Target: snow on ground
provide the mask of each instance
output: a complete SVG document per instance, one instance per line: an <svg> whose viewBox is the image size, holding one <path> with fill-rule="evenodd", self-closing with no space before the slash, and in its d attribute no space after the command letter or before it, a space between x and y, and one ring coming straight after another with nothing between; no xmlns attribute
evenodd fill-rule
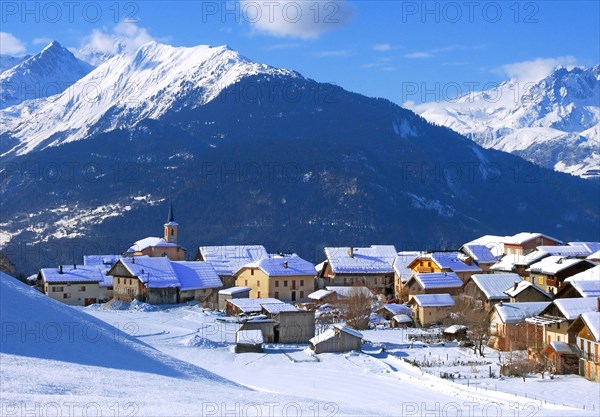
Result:
<svg viewBox="0 0 600 417"><path fill-rule="evenodd" d="M5 275L0 280L2 339L0 346L0 415L131 415L146 416L169 415L264 415L343 416L408 415L587 416L597 416L600 386L574 376L549 379L530 378L524 383L519 379L490 379L486 373L490 367L497 370L497 360L493 355L479 360L454 344L438 345L409 341L405 330L370 330L363 333L372 343L361 352L313 355L305 345L266 345L263 353L234 354L233 343L238 324L219 313L203 310L192 304L147 309L120 303L85 308L64 306ZM438 377L438 369L471 375L470 379L445 380ZM427 360L431 366L419 369L403 359ZM485 364L470 366L466 362L482 360ZM465 362L457 367L444 362ZM479 367L477 374L468 374Z"/></svg>
<svg viewBox="0 0 600 417"><path fill-rule="evenodd" d="M493 379L488 378L490 362L494 373L498 374L498 356L488 349L489 357L481 359L451 343L441 346L408 341L409 331L396 329L364 331L364 337L375 343L364 347L369 354L358 352L312 355L305 345L287 345L267 344L263 353L234 354L232 347L238 325L232 322L220 322L224 318L220 313L203 311L195 305L166 307L154 312L123 310L116 311L99 308L83 309L91 315L121 328L128 326L132 334L165 354L205 369L254 390L282 395L300 395L312 398L321 405L333 402L341 408L347 407L368 414L373 412L385 415L423 415L430 411L435 415L455 415L457 409L464 415L515 415L564 416L595 415L600 406L599 393L600 386L578 377L558 377L552 380L531 377L524 383L517 378ZM465 365L456 366L445 364L420 370L402 359L434 358L438 361L463 361ZM439 378L439 371L457 370L468 378L452 381ZM476 366L478 374L471 374L473 366L465 363L478 360L487 364ZM528 394L535 392L537 400Z"/></svg>

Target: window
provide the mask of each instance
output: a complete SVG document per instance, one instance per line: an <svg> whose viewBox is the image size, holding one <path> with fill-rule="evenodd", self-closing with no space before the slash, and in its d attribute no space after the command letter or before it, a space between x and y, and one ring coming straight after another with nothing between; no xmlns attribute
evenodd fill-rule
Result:
<svg viewBox="0 0 600 417"><path fill-rule="evenodd" d="M245 284L243 285L248 286L248 280L245 280Z"/></svg>
<svg viewBox="0 0 600 417"><path fill-rule="evenodd" d="M261 281L257 280L257 287L260 287L260 282Z"/></svg>
<svg viewBox="0 0 600 417"><path fill-rule="evenodd" d="M300 286L304 286L304 280L300 280Z"/></svg>
<svg viewBox="0 0 600 417"><path fill-rule="evenodd" d="M117 278L117 284L120 284L120 278Z"/></svg>
<svg viewBox="0 0 600 417"><path fill-rule="evenodd" d="M86 291L86 287L84 286L80 286L78 289L79 292L84 292Z"/></svg>
<svg viewBox="0 0 600 417"><path fill-rule="evenodd" d="M288 281L286 280L284 280L284 287L287 287L288 285Z"/></svg>
<svg viewBox="0 0 600 417"><path fill-rule="evenodd" d="M64 290L62 286L56 286L52 287L52 292L63 292Z"/></svg>
<svg viewBox="0 0 600 417"><path fill-rule="evenodd" d="M543 276L539 276L538 279L538 285L544 285L544 278Z"/></svg>
<svg viewBox="0 0 600 417"><path fill-rule="evenodd" d="M279 281L277 280L275 280L275 287L279 287Z"/></svg>
<svg viewBox="0 0 600 417"><path fill-rule="evenodd" d="M304 291L300 291L300 298L304 298Z"/></svg>
<svg viewBox="0 0 600 417"><path fill-rule="evenodd" d="M257 298L261 298L261 291L258 291L257 294Z"/></svg>
<svg viewBox="0 0 600 417"><path fill-rule="evenodd" d="M171 236L175 235L174 234L174 229L171 229L170 232Z"/></svg>
<svg viewBox="0 0 600 417"><path fill-rule="evenodd" d="M252 269L251 268L250 272L253 277L254 274L254 270Z"/></svg>
<svg viewBox="0 0 600 417"><path fill-rule="evenodd" d="M64 299L68 299L71 298L71 294L69 293L64 293L63 296Z"/></svg>
<svg viewBox="0 0 600 417"><path fill-rule="evenodd" d="M279 292L277 291L275 292L274 293L274 298L278 299L279 297Z"/></svg>

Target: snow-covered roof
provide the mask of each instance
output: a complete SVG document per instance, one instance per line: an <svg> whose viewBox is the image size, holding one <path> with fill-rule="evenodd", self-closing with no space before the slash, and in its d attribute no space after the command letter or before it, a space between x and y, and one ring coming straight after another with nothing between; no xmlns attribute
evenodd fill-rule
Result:
<svg viewBox="0 0 600 417"><path fill-rule="evenodd" d="M236 344L243 344L258 345L264 343L263 335L261 330L239 330L236 334Z"/></svg>
<svg viewBox="0 0 600 417"><path fill-rule="evenodd" d="M262 303L262 308L268 313L273 315L277 315L281 312L295 312L299 311L294 305L287 303Z"/></svg>
<svg viewBox="0 0 600 417"><path fill-rule="evenodd" d="M482 244L467 244L463 246L463 251L473 259L473 260L479 264L484 263L495 263L497 260L497 258L488 247Z"/></svg>
<svg viewBox="0 0 600 417"><path fill-rule="evenodd" d="M151 247L179 247L179 245L175 243L168 243L165 239L156 237L149 237L136 241L127 251L127 253L132 253L144 250Z"/></svg>
<svg viewBox="0 0 600 417"><path fill-rule="evenodd" d="M189 290L217 288L222 286L221 280L210 263L195 261L175 261L177 262L170 262L180 283L180 290L184 291Z"/></svg>
<svg viewBox="0 0 600 417"><path fill-rule="evenodd" d="M464 244L463 246L472 245L483 245L490 249L491 253L496 257L502 256L504 252L504 246L503 248L504 241L511 238L507 236L489 235L485 235Z"/></svg>
<svg viewBox="0 0 600 417"><path fill-rule="evenodd" d="M538 246L536 249L539 251L544 252L550 255L558 255L574 257L582 257L587 256L592 253L587 247L582 244L575 245L569 244L570 245L546 246Z"/></svg>
<svg viewBox="0 0 600 417"><path fill-rule="evenodd" d="M416 274L409 280L409 284L414 279L424 289L453 288L459 288L463 284L461 280L455 272L442 272L438 273L422 273Z"/></svg>
<svg viewBox="0 0 600 417"><path fill-rule="evenodd" d="M453 298L448 294L417 294L419 295L414 295L411 301L413 301L422 307L445 307L454 306L455 302Z"/></svg>
<svg viewBox="0 0 600 417"><path fill-rule="evenodd" d="M400 278L403 283L407 282L413 274L413 270L407 267L409 264L413 262L416 258L425 254L425 252L413 251L404 251L397 254L393 262L393 267L394 271Z"/></svg>
<svg viewBox="0 0 600 417"><path fill-rule="evenodd" d="M600 259L600 251L596 251L587 257L586 259L591 260L595 260Z"/></svg>
<svg viewBox="0 0 600 417"><path fill-rule="evenodd" d="M394 315L403 314L411 316L412 314L412 310L405 304L397 304L393 303L395 304L386 304L382 307Z"/></svg>
<svg viewBox="0 0 600 417"><path fill-rule="evenodd" d="M586 312L591 312L596 311L598 302L596 297L582 298L567 298L557 299L552 302L559 310L567 320L574 320L580 315Z"/></svg>
<svg viewBox="0 0 600 417"><path fill-rule="evenodd" d="M137 277L148 288L160 288L179 287L180 285L177 275L170 260L165 257L134 257L125 259L119 261L132 275Z"/></svg>
<svg viewBox="0 0 600 417"><path fill-rule="evenodd" d="M504 292L511 297L515 297L519 294L525 290L530 287L534 289L544 295L547 299L551 299L553 297L541 288L534 284L526 280L522 280L508 289Z"/></svg>
<svg viewBox="0 0 600 417"><path fill-rule="evenodd" d="M315 267L317 274L320 274L322 271L325 265L326 261L324 261L316 265L315 266Z"/></svg>
<svg viewBox="0 0 600 417"><path fill-rule="evenodd" d="M496 304L494 307L499 316L504 323L520 323L526 319L537 315L548 306L551 302L520 302L518 303L506 303Z"/></svg>
<svg viewBox="0 0 600 417"><path fill-rule="evenodd" d="M512 273L504 273L500 274L476 274L472 275L471 279L481 290L484 293L488 300L505 300L509 299L509 295L506 294L506 290L514 287L514 284L522 282L523 280L518 274Z"/></svg>
<svg viewBox="0 0 600 417"><path fill-rule="evenodd" d="M581 318L584 322L594 337L596 342L600 342L600 312L595 311L593 312L588 312L581 314Z"/></svg>
<svg viewBox="0 0 600 417"><path fill-rule="evenodd" d="M463 325L459 325L455 324L445 328L443 332L449 334L455 334L459 332L463 331L467 329L467 326Z"/></svg>
<svg viewBox="0 0 600 417"><path fill-rule="evenodd" d="M600 297L600 265L599 265L565 279L565 283L569 283L582 297Z"/></svg>
<svg viewBox="0 0 600 417"><path fill-rule="evenodd" d="M457 251L451 251L449 252L434 252L419 256L415 259L428 259L434 262L441 270L450 270L454 272L481 272L482 270L476 265L468 265L461 260L466 256L462 253Z"/></svg>
<svg viewBox="0 0 600 417"><path fill-rule="evenodd" d="M320 300L325 298L331 294L335 292L333 291L324 289L320 289L308 295L308 298L315 300Z"/></svg>
<svg viewBox="0 0 600 417"><path fill-rule="evenodd" d="M341 298L348 298L356 294L363 294L368 297L373 297L374 295L367 287L353 286L327 286L326 289L334 292Z"/></svg>
<svg viewBox="0 0 600 417"><path fill-rule="evenodd" d="M542 233L534 232L521 232L507 238L504 242L506 244L521 245L531 240L543 237L554 241L559 243L563 243L561 241L555 238L549 236Z"/></svg>
<svg viewBox="0 0 600 417"><path fill-rule="evenodd" d="M263 304L278 304L276 303L284 304L284 302L280 300L273 298L239 298L235 299L230 299L226 301L232 304L236 307L241 311L245 313L252 313L261 312Z"/></svg>
<svg viewBox="0 0 600 417"><path fill-rule="evenodd" d="M593 253L600 252L600 242L569 242L568 245L577 246L582 246L586 248L590 254Z"/></svg>
<svg viewBox="0 0 600 417"><path fill-rule="evenodd" d="M393 315L392 320L398 323L410 323L413 321L411 316L410 316L406 314L398 314L394 316Z"/></svg>
<svg viewBox="0 0 600 417"><path fill-rule="evenodd" d="M545 258L540 261L533 264L530 267L527 271L536 273L540 273L549 275L553 275L563 270L575 265L583 262L592 264L589 261L575 258L566 258L556 255L558 256L550 256Z"/></svg>
<svg viewBox="0 0 600 417"><path fill-rule="evenodd" d="M120 255L86 255L83 257L84 265L87 266L102 266L107 269L119 260L124 258Z"/></svg>
<svg viewBox="0 0 600 417"><path fill-rule="evenodd" d="M563 341L558 341L554 340L550 342L550 345L553 350L558 353L575 353L574 351L569 344Z"/></svg>
<svg viewBox="0 0 600 417"><path fill-rule="evenodd" d="M230 295L248 292L252 291L251 290L251 288L242 286L238 286L236 287L232 287L225 289L221 290L217 293L225 295Z"/></svg>
<svg viewBox="0 0 600 417"><path fill-rule="evenodd" d="M267 258L263 258L253 262L245 264L242 268L257 268L261 270L269 276L308 276L312 277L316 276L316 270L313 264L301 258L296 253L291 255L271 255Z"/></svg>
<svg viewBox="0 0 600 417"><path fill-rule="evenodd" d="M319 343L336 337L341 332L343 332L358 338L362 340L363 336L362 333L343 325L339 324L335 324L333 327L318 335L310 339L310 343L314 345Z"/></svg>
<svg viewBox="0 0 600 417"><path fill-rule="evenodd" d="M40 270L41 275L43 280L47 283L102 283L105 279L105 272L102 268L95 266L71 265L62 267L62 274L59 268L44 268Z"/></svg>
<svg viewBox="0 0 600 417"><path fill-rule="evenodd" d="M354 273L394 273L392 265L397 254L395 247L391 245L373 245L365 248L335 247L325 247L324 250L327 260L332 271L337 274ZM352 250L352 256L349 255Z"/></svg>
<svg viewBox="0 0 600 417"><path fill-rule="evenodd" d="M238 272L241 267L246 264L263 258L267 258L268 254L263 245L229 245L227 246L203 246L199 247L200 254L205 261L211 263L219 275L224 276L231 276Z"/></svg>

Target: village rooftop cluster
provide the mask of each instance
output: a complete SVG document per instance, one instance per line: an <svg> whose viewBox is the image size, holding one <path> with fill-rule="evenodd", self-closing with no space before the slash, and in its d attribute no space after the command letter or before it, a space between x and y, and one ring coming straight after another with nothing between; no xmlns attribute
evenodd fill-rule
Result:
<svg viewBox="0 0 600 417"><path fill-rule="evenodd" d="M324 261L315 265L295 254L271 254L261 245L227 246L199 246L194 261L185 261L187 250L178 244L179 225L175 220L171 204L163 236L141 239L120 255L86 255L82 264L44 268L30 278L48 296L65 304L82 306L116 301L155 304L174 304L195 301L205 308L223 311L229 319L242 324L237 335L236 352L261 351L263 343L307 343L315 353L360 350L363 337L359 331L373 326L443 328L447 336L480 350L484 344L500 351L526 350L530 363L545 363L551 373L578 374L590 380L600 382L600 242L564 242L542 233L521 232L513 236L482 236L453 251L397 251L393 245L374 245L367 247L324 247Z"/></svg>

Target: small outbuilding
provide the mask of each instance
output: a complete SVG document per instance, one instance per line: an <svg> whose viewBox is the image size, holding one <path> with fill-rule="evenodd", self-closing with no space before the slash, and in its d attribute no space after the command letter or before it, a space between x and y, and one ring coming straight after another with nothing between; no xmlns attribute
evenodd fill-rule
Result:
<svg viewBox="0 0 600 417"><path fill-rule="evenodd" d="M238 353L260 353L263 351L262 347L263 341L264 343L263 336L261 330L239 330L236 334L236 343L235 352Z"/></svg>
<svg viewBox="0 0 600 417"><path fill-rule="evenodd" d="M448 341L454 341L452 340L462 341L467 339L467 326L461 325L451 325L443 330L443 338Z"/></svg>
<svg viewBox="0 0 600 417"><path fill-rule="evenodd" d="M315 353L344 352L361 349L363 335L355 330L339 324L336 324L331 328L320 334L310 339L310 347Z"/></svg>
<svg viewBox="0 0 600 417"><path fill-rule="evenodd" d="M232 299L245 298L249 298L249 293L250 295L251 288L247 287L241 287L232 287L220 290L218 293L218 307L220 311L224 311L227 304L227 300Z"/></svg>

